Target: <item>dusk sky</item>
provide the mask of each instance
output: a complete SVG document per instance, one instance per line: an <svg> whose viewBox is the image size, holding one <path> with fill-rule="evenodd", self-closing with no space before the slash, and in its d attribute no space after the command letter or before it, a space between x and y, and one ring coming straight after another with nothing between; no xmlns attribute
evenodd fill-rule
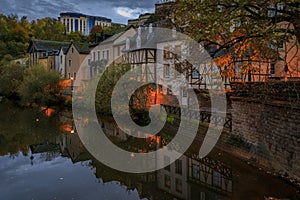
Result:
<svg viewBox="0 0 300 200"><path fill-rule="evenodd" d="M127 20L130 19L136 18L142 13L153 12L154 8L155 0L2 0L0 4L0 13L6 14L16 14L20 17L25 15L30 20L47 17L51 17L55 18L59 17L59 13L64 12L80 12L84 14L101 16L109 18L114 22L127 24Z"/></svg>

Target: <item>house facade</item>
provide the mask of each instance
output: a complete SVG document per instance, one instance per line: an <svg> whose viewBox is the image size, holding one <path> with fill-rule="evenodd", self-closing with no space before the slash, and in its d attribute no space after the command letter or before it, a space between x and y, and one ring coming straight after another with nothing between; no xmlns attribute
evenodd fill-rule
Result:
<svg viewBox="0 0 300 200"><path fill-rule="evenodd" d="M58 64L56 67L58 68L56 69L61 75L61 76L65 78L66 76L66 67L65 69L66 61L66 55L68 48L66 47L61 47L59 51L57 56Z"/></svg>
<svg viewBox="0 0 300 200"><path fill-rule="evenodd" d="M69 46L71 44L68 42L62 42L43 40L31 40L28 47L27 52L28 54L29 52L29 64L30 66L35 65L41 65L45 67L46 69L55 71L57 68L59 61L58 63L58 58L56 58L61 48L65 48Z"/></svg>
<svg viewBox="0 0 300 200"><path fill-rule="evenodd" d="M91 50L90 57L91 58L87 59L87 65L88 63L90 69L89 72L89 77L91 78L95 76L99 71L101 66L97 66L102 63L106 66L108 66L112 64L120 63L123 61L122 58L122 54L123 54L122 50L125 48L126 44L126 38L134 36L135 32L134 28L131 27L124 32L123 32L116 34L100 43L95 47Z"/></svg>
<svg viewBox="0 0 300 200"><path fill-rule="evenodd" d="M66 51L65 68L65 72L66 78L71 80L72 81L72 85L74 84L76 79L77 79L77 75L78 71L90 53L90 49L88 45L89 44L84 44L73 42L72 41L68 48Z"/></svg>
<svg viewBox="0 0 300 200"><path fill-rule="evenodd" d="M217 72L217 68L211 61L211 59L208 54L203 51L203 54L199 51L204 48L197 43L191 44L192 42L182 34L176 32L176 30L171 30L159 28L154 28L150 25L149 27L138 28L137 33L133 38L129 39L129 43L124 50L124 61L129 63L131 66L139 71L139 76L137 76L135 80L144 82L149 81L157 85L151 90L155 91L153 95L154 101L151 101L155 104L159 104L178 105L179 102L182 106L189 106L189 93L195 88L201 89L206 87L206 85L209 81L209 74L213 71ZM197 55L193 55L191 48L195 47L194 51L198 53ZM204 59L198 59L202 54L208 57L202 56Z"/></svg>

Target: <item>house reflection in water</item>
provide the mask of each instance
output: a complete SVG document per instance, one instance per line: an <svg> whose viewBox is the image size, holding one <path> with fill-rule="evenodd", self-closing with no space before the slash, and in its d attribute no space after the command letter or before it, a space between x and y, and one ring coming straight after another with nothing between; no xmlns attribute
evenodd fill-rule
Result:
<svg viewBox="0 0 300 200"><path fill-rule="evenodd" d="M82 161L86 161L91 159L91 156L85 148L76 132L72 134L71 132L66 132L68 133L64 133L57 137L57 142L60 147L62 155L62 156L69 157L70 157L73 163L79 162Z"/></svg>
<svg viewBox="0 0 300 200"><path fill-rule="evenodd" d="M73 163L77 162L90 160L90 164L95 170L95 175L100 181L104 183L116 181L121 185L126 187L128 191L137 190L141 198L156 199L186 199L193 200L216 199L230 199L232 192L232 170L224 164L216 160L207 157L203 159L199 159L195 154L184 155L173 163L170 163L170 159L165 155L163 159L164 163L169 164L165 168L155 172L140 174L130 174L114 170L108 167L96 160L90 155L81 142L77 133L72 134L66 131L59 136L57 141L61 149L63 155L71 158ZM101 121L100 125L106 135L115 138L119 138L115 141L123 142L130 139L126 133L122 131L111 122ZM75 126L70 123L71 128Z"/></svg>
<svg viewBox="0 0 300 200"><path fill-rule="evenodd" d="M191 154L188 156L184 155L173 163L169 165L163 169L157 172L157 184L158 188L162 190L171 194L180 199L198 200L211 199L230 199L232 192L232 172L231 168L226 166L220 162L213 159L207 157L203 159L199 159L195 154ZM165 164L170 162L170 158L165 155L164 160Z"/></svg>

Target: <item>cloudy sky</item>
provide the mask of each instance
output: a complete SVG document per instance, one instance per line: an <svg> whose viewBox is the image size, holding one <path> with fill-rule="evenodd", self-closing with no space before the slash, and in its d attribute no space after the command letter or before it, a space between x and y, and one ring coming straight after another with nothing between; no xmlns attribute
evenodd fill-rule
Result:
<svg viewBox="0 0 300 200"><path fill-rule="evenodd" d="M137 18L139 14L149 12L153 12L154 8L155 0L0 0L0 13L6 14L16 14L19 16L27 16L29 20L46 17L50 17L57 18L61 12L79 12L90 15L104 16L113 20L113 22L122 23L127 24L127 19Z"/></svg>

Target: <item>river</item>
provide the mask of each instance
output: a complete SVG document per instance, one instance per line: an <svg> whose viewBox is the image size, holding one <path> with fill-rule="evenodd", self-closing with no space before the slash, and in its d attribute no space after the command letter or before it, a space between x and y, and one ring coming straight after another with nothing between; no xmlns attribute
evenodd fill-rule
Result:
<svg viewBox="0 0 300 200"><path fill-rule="evenodd" d="M264 199L268 197L287 199L300 199L299 191L282 180L265 173L221 151L216 149L205 158L200 159L192 152L186 154L170 165L160 170L143 174L131 174L114 170L98 161L87 151L76 133L73 121L67 113L63 115L50 112L46 113L39 110L25 110L17 108L12 105L1 103L0 110L0 199L6 200L67 199L91 200L96 199L106 200L143 199L153 200L182 199L188 200L229 199ZM107 122L101 126L109 133L117 135L115 127ZM122 143L127 145L120 135Z"/></svg>

